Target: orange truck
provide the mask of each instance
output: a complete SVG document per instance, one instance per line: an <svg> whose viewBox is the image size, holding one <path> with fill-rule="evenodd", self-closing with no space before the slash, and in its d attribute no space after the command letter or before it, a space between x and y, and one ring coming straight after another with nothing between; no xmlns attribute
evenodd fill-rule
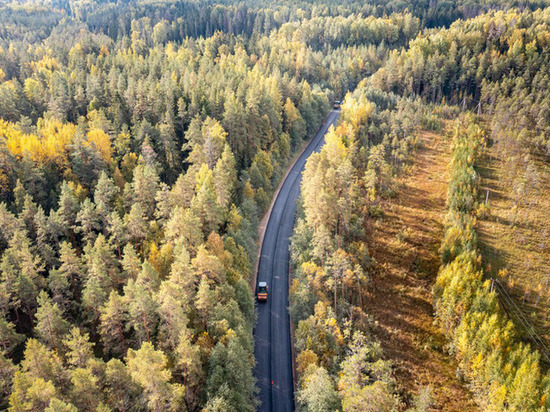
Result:
<svg viewBox="0 0 550 412"><path fill-rule="evenodd" d="M267 301L268 295L268 287L266 282L259 282L258 286L257 299L259 301Z"/></svg>

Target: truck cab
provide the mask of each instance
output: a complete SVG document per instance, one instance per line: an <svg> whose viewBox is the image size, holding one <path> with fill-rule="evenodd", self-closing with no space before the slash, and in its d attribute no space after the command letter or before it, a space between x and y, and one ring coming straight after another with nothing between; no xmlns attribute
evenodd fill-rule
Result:
<svg viewBox="0 0 550 412"><path fill-rule="evenodd" d="M259 282L258 286L257 299L259 301L267 301L268 295L268 287L266 282Z"/></svg>

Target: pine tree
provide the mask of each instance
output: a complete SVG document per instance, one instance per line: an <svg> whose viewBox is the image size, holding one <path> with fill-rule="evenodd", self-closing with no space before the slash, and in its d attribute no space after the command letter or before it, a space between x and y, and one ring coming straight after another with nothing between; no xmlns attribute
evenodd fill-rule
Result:
<svg viewBox="0 0 550 412"><path fill-rule="evenodd" d="M57 351L49 349L46 346L35 339L27 339L26 346L24 353L24 357L20 365L20 372L27 376L40 379L47 382L50 381L55 389L64 389L68 387L68 380L67 371L64 369L62 361ZM15 384L12 394L15 392Z"/></svg>
<svg viewBox="0 0 550 412"><path fill-rule="evenodd" d="M326 369L321 367L311 366L312 370L309 370L302 389L297 394L298 402L305 410L310 411L328 412L340 409L340 404L337 393L334 387L334 384ZM368 405L363 406L368 407Z"/></svg>
<svg viewBox="0 0 550 412"><path fill-rule="evenodd" d="M40 340L53 349L60 350L63 348L62 341L63 337L69 330L69 323L62 317L62 313L57 304L56 303L52 303L46 292L42 291L38 297L38 304L39 306L35 316L36 320L36 324L34 330Z"/></svg>
<svg viewBox="0 0 550 412"><path fill-rule="evenodd" d="M138 344L145 342L151 342L155 337L158 319L156 303L154 299L151 291L147 285L141 282L139 278L135 282L130 280L124 288L124 295L128 302L128 315L129 325L131 325L135 333Z"/></svg>
<svg viewBox="0 0 550 412"><path fill-rule="evenodd" d="M45 285L44 279L42 273L44 268L41 259L33 253L30 241L22 230L16 230L12 238L9 243L9 247L5 251L0 262L1 281L6 285L6 290L10 297L10 306L16 310L21 309L27 314L31 314L32 309L36 307L36 298L39 292Z"/></svg>
<svg viewBox="0 0 550 412"><path fill-rule="evenodd" d="M66 357L69 364L74 367L81 368L85 368L89 360L93 358L93 351L94 343L89 342L89 334L87 333L82 334L78 327L73 327L63 340L63 344L67 349Z"/></svg>
<svg viewBox="0 0 550 412"><path fill-rule="evenodd" d="M296 147L303 139L306 135L306 124L302 116L298 110L288 97L283 108L283 130L290 135L293 146Z"/></svg>
<svg viewBox="0 0 550 412"><path fill-rule="evenodd" d="M203 377L203 371L199 347L191 342L192 334L185 328L179 333L178 340L178 344L175 351L178 366L182 369L183 383L186 389L186 399L188 405L194 405L197 401L198 394Z"/></svg>
<svg viewBox="0 0 550 412"><path fill-rule="evenodd" d="M125 281L122 283L126 283L127 279L137 279L142 267L142 263L137 254L135 248L131 244L127 244L124 248L123 253L122 265L124 274Z"/></svg>
<svg viewBox="0 0 550 412"><path fill-rule="evenodd" d="M93 276L97 277L103 287L108 288L117 285L121 283L121 277L119 264L112 249L112 245L108 243L103 235L99 234L94 242L93 247L89 245L84 248L84 260L85 260L88 277Z"/></svg>
<svg viewBox="0 0 550 412"><path fill-rule="evenodd" d="M134 243L135 246L139 246L139 249L142 250L143 240L147 237L148 231L148 222L145 211L141 204L142 203L135 203L131 208L130 213L126 214L124 220L124 224L126 228L130 238Z"/></svg>
<svg viewBox="0 0 550 412"><path fill-rule="evenodd" d="M107 231L110 235L110 242L113 243L117 250L119 256L120 258L122 249L127 242L129 237L126 229L125 222L115 210L108 216L107 225Z"/></svg>
<svg viewBox="0 0 550 412"><path fill-rule="evenodd" d="M101 171L97 184L94 191L94 203L95 203L97 212L101 219L103 232L105 235L108 225L109 217L113 210L116 197L119 193L119 189L115 185L113 180L109 177L105 171Z"/></svg>
<svg viewBox="0 0 550 412"><path fill-rule="evenodd" d="M84 271L81 259L77 255L75 251L68 242L62 242L60 246L60 258L59 256L60 265L55 274L54 277L61 277L70 282L70 286L72 293L72 300L76 302L79 296L80 286L84 276ZM60 281L60 284L64 287L64 283ZM57 294L54 291L54 300ZM65 291L63 287L60 291L61 292Z"/></svg>
<svg viewBox="0 0 550 412"><path fill-rule="evenodd" d="M164 225L169 218L172 210L174 206L169 186L162 182L159 186L160 188L156 196L155 200L157 204L155 214L155 221L160 225Z"/></svg>
<svg viewBox="0 0 550 412"><path fill-rule="evenodd" d="M350 343L350 352L342 363L338 387L343 399L343 410L350 411L361 409L374 411L381 407L385 410L395 410L398 406L398 399L392 393L393 378L390 364L380 359L382 354L379 345L368 342L367 338L360 332L355 332Z"/></svg>
<svg viewBox="0 0 550 412"><path fill-rule="evenodd" d="M195 299L195 305L199 313L199 316L202 322L203 328L206 331L206 323L210 313L214 305L213 292L210 288L208 281L206 277L202 277L199 284Z"/></svg>
<svg viewBox="0 0 550 412"><path fill-rule="evenodd" d="M159 177L153 168L147 164L140 164L134 169L133 178L131 186L132 190L132 195L135 203L139 204L142 209L145 216L149 219L153 218L156 204L155 200L156 194L159 188Z"/></svg>
<svg viewBox="0 0 550 412"><path fill-rule="evenodd" d="M69 280L64 274L59 271L54 269L50 271L47 281L50 292L51 290L53 302L55 302L64 313L67 313L74 309L75 303L71 298L71 294Z"/></svg>
<svg viewBox="0 0 550 412"><path fill-rule="evenodd" d="M73 189L69 185L65 180L61 187L61 194L58 203L58 213L62 223L63 227L66 231L74 227L76 220L77 214L80 209L80 205Z"/></svg>
<svg viewBox="0 0 550 412"><path fill-rule="evenodd" d="M78 410L73 404L64 402L63 401L58 399L59 398L52 398L47 408L44 409L45 412L78 412Z"/></svg>
<svg viewBox="0 0 550 412"><path fill-rule="evenodd" d="M105 352L114 355L125 355L128 346L126 340L125 335L126 323L128 318L127 307L127 299L120 296L114 289L110 294L108 300L100 311L100 320L99 331Z"/></svg>
<svg viewBox="0 0 550 412"><path fill-rule="evenodd" d="M31 238L36 238L36 234L35 217L38 212L38 208L32 199L30 195L26 194L25 196L23 208L21 212L18 217L20 221L24 224Z"/></svg>
<svg viewBox="0 0 550 412"><path fill-rule="evenodd" d="M231 200L237 182L236 169L236 164L235 159L228 145L226 143L222 154L213 171L213 175L218 204L225 210L227 209Z"/></svg>
<svg viewBox="0 0 550 412"><path fill-rule="evenodd" d="M50 229L47 217L42 207L39 206L34 217L34 226L36 229L36 241L37 249L41 257L47 268L51 268L56 262L55 252L50 238Z"/></svg>
<svg viewBox="0 0 550 412"><path fill-rule="evenodd" d="M165 280L161 285L156 298L158 306L158 314L160 319L159 326L159 336L158 340L162 342L161 346L167 350L174 351L178 343L178 338L180 331L186 328L189 320L187 314L189 310L189 305L187 297L183 291L178 287L180 286L169 280Z"/></svg>
<svg viewBox="0 0 550 412"><path fill-rule="evenodd" d="M104 286L106 283L106 274L96 271L88 277L82 292L82 303L83 311L87 316L87 320L91 325L95 326L99 319L101 306L106 302L111 289Z"/></svg>
<svg viewBox="0 0 550 412"><path fill-rule="evenodd" d="M69 395L72 402L79 410L97 410L102 397L99 385L100 384L99 379L93 372L91 368L82 368L78 367L70 371L71 387Z"/></svg>
<svg viewBox="0 0 550 412"><path fill-rule="evenodd" d="M180 161L177 146L178 146L173 116L171 111L167 111L164 116L163 121L159 126L160 142L161 142L164 155L164 160L167 165L169 170L173 172Z"/></svg>
<svg viewBox="0 0 550 412"><path fill-rule="evenodd" d="M204 240L204 236L202 231L200 218L190 209L184 209L178 206L173 211L169 221L166 223L166 234L165 234L167 241L183 240L187 246L190 252L194 251Z"/></svg>
<svg viewBox="0 0 550 412"><path fill-rule="evenodd" d="M146 401L141 397L142 391L141 387L133 381L128 368L123 362L118 359L114 358L107 362L105 374L107 400L109 405L119 410L141 410L146 408Z"/></svg>
<svg viewBox="0 0 550 412"><path fill-rule="evenodd" d="M156 411L173 410L178 406L184 409L184 405L181 402L182 391L183 387L177 384L171 384L170 381L172 377L170 371L167 367L167 359L163 352L155 349L151 343L145 342L138 351L129 348L126 360L129 371L133 380L143 388L149 410Z"/></svg>
<svg viewBox="0 0 550 412"><path fill-rule="evenodd" d="M100 230L101 227L98 214L96 210L95 205L89 198L86 198L82 204L81 208L76 217L75 221L77 225L76 225L74 229L75 233L82 233L83 239L85 243L92 242L94 241L96 234L95 232Z"/></svg>
<svg viewBox="0 0 550 412"><path fill-rule="evenodd" d="M14 373L13 382L13 387L9 398L10 410L16 412L30 412L40 410L44 410L49 406L51 401L55 398L57 392L56 388L52 382L39 377L35 377L27 373L19 371Z"/></svg>
<svg viewBox="0 0 550 412"><path fill-rule="evenodd" d="M0 317L0 348L2 353L6 355L10 354L25 338L25 336L16 332L14 324L8 321L3 317Z"/></svg>
<svg viewBox="0 0 550 412"><path fill-rule="evenodd" d="M0 351L0 408L6 409L8 405L7 401L12 389L13 379L18 367L14 365L11 359L7 358L4 351Z"/></svg>
<svg viewBox="0 0 550 412"><path fill-rule="evenodd" d="M223 220L223 214L219 204L218 204L213 182L213 177L212 172L206 165L202 165L197 184L197 192L191 203L191 210L200 220L203 234L208 235L211 231L216 231Z"/></svg>

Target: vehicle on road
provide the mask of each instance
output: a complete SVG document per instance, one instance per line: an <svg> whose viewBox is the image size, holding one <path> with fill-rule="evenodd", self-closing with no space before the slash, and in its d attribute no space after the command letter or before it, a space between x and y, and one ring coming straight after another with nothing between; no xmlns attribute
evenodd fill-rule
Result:
<svg viewBox="0 0 550 412"><path fill-rule="evenodd" d="M266 282L259 282L258 286L258 290L257 297L258 301L267 301L268 295L268 287Z"/></svg>
<svg viewBox="0 0 550 412"><path fill-rule="evenodd" d="M340 109L341 102L339 101L334 101L333 104L333 108L336 109Z"/></svg>

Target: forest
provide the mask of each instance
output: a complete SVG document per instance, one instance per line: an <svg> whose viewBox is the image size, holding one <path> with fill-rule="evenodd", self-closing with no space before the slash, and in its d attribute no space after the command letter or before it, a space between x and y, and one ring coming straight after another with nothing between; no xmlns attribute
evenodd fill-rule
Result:
<svg viewBox="0 0 550 412"><path fill-rule="evenodd" d="M433 322L444 337L443 353L478 410L550 410L550 377L542 349L523 330L493 287L493 277L513 284L516 275L487 264L485 233L480 222L491 217L491 202L484 198L482 170L489 158L496 159L498 179L515 204L510 226L526 225L528 215L542 209L550 150L550 6L546 0L421 1L339 0L299 1L195 1L19 0L0 3L0 409L14 411L255 411L261 404L254 374L255 265L259 248L258 228L289 165L326 119L335 101L342 101L338 124L327 132L323 149L309 157L303 173L298 212L291 242L290 314L293 324L296 378L295 404L299 411L428 411L443 408L428 386L406 392L370 308L376 276L384 269L372 255L373 227L383 226L392 201L404 188L399 179L411 173L427 129L444 139L449 150L447 201L439 240L439 266L425 287L433 298ZM530 317L547 317L545 306L535 305ZM545 221L532 227L537 231L550 230Z"/></svg>
<svg viewBox="0 0 550 412"><path fill-rule="evenodd" d="M355 330L374 330L373 321L363 310L373 266L366 244L369 234L364 220L376 220L383 211L377 198L393 197L392 183L418 143L414 133L419 127L439 128L446 118L450 120L451 154L445 224L440 251L442 265L433 287L435 321L448 340L447 351L458 359L460 378L465 379L480 410L547 410L549 390L547 368L521 325L516 326L492 282L499 282L484 274L483 256L476 229L477 220L490 213L490 206L480 197L480 165L488 146L500 155L503 180L519 208L524 204L536 210L535 195L546 196L539 177L548 160L548 56L549 12L545 9L533 12L495 11L464 21L456 21L448 29L429 29L410 42L408 48L391 51L383 66L346 98L339 127L327 136L324 149L308 161L302 186L302 219L298 222L293 240L293 260L296 270L292 287L292 309L296 323L297 369L300 375L298 398L305 410L391 410L400 408L387 359L381 353L376 339L366 339ZM415 410L429 410L432 398L419 396L411 407ZM309 405L328 403L332 405L318 409ZM374 401L375 407L363 409Z"/></svg>

